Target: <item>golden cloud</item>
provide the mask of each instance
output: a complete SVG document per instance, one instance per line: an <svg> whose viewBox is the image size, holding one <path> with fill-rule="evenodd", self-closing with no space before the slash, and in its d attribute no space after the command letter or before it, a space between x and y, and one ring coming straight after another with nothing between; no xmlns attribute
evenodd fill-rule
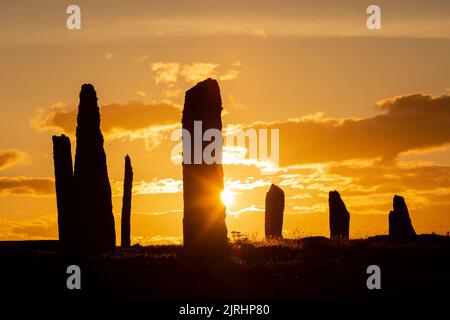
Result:
<svg viewBox="0 0 450 320"><path fill-rule="evenodd" d="M230 190L236 191L251 190L256 188L267 187L271 185L271 182L267 180L261 179L257 179L253 177L249 177L241 180L239 179L226 179L225 182L225 187Z"/></svg>
<svg viewBox="0 0 450 320"><path fill-rule="evenodd" d="M219 64L199 62L188 64L184 65L181 71L181 74L187 82L191 82L195 83L211 77L216 77L215 70Z"/></svg>
<svg viewBox="0 0 450 320"><path fill-rule="evenodd" d="M169 194L182 192L182 184L183 184L181 180L177 180L170 178L165 178L161 179L154 179L150 182L144 181L140 181L136 183L133 187L133 192L136 194Z"/></svg>
<svg viewBox="0 0 450 320"><path fill-rule="evenodd" d="M223 81L227 81L235 79L239 75L239 71L233 69L224 74L219 77L219 80Z"/></svg>
<svg viewBox="0 0 450 320"><path fill-rule="evenodd" d="M219 64L208 62L196 62L189 64L182 64L175 62L158 62L150 64L150 69L155 72L154 80L156 84L166 84L173 87L180 77L186 82L195 83L210 78L217 78L222 81L227 81L234 80L238 75L240 71L236 69L240 66L240 63L234 63L233 68L226 72L218 70Z"/></svg>
<svg viewBox="0 0 450 320"><path fill-rule="evenodd" d="M155 79L156 84L163 83L169 83L176 82L178 78L180 67L179 63L173 62L159 62L151 64L151 70L156 72Z"/></svg>

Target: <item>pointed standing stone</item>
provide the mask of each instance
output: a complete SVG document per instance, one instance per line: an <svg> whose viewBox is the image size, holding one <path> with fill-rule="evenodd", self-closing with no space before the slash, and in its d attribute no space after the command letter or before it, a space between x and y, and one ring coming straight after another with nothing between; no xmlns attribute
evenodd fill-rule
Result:
<svg viewBox="0 0 450 320"><path fill-rule="evenodd" d="M403 197L395 195L393 199L393 211L390 211L389 216L389 236L398 239L406 239L413 238L417 235L412 225L407 206Z"/></svg>
<svg viewBox="0 0 450 320"><path fill-rule="evenodd" d="M276 185L272 184L269 190L266 194L265 203L265 234L266 238L282 238L282 234L283 216L285 204L285 198L284 191Z"/></svg>
<svg viewBox="0 0 450 320"><path fill-rule="evenodd" d="M331 238L349 239L349 227L350 215L345 205L337 191L329 191L329 213L330 235Z"/></svg>
<svg viewBox="0 0 450 320"><path fill-rule="evenodd" d="M183 229L184 246L189 250L218 251L223 250L227 244L227 229L225 223L225 207L221 201L221 193L223 189L223 171L221 163L206 164L202 156L198 164L194 164L194 141L202 141L203 132L212 128L222 130L221 112L222 106L220 91L217 81L211 78L199 83L186 92L181 126L191 134L191 142L190 146L183 145L183 153L188 153L193 156L191 164L183 162L183 196L184 206ZM202 129L198 132L194 132L194 121L201 121ZM202 142L200 150L202 154L208 142ZM223 141L220 145L220 150L222 149Z"/></svg>
<svg viewBox="0 0 450 320"><path fill-rule="evenodd" d="M74 195L73 180L73 171L70 138L64 135L52 137L53 145L54 170L55 178L55 184L58 215L58 224L59 240L65 244L63 245L71 244L76 239L78 230L77 230L73 199Z"/></svg>
<svg viewBox="0 0 450 320"><path fill-rule="evenodd" d="M78 110L76 136L77 140L75 160L74 177L77 199L77 206L80 224L81 245L86 249L96 251L115 249L115 230L114 219L112 210L111 189L107 169L106 157L103 145L104 141L100 128L100 115L96 93L93 86L89 84L83 84L80 94L80 101Z"/></svg>
<svg viewBox="0 0 450 320"><path fill-rule="evenodd" d="M127 248L125 247L130 247L130 226L131 206L132 192L133 172L131 162L129 155L125 156L125 171L124 176L123 197L122 208L121 231L121 246Z"/></svg>

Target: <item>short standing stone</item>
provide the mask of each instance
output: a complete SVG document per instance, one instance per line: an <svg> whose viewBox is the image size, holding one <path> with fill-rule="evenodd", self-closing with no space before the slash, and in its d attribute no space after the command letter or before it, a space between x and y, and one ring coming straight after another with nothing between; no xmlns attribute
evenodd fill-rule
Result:
<svg viewBox="0 0 450 320"><path fill-rule="evenodd" d="M416 233L412 225L407 206L403 197L401 196L395 195L393 199L393 210L389 214L389 236L393 238L400 239L407 239L415 237Z"/></svg>
<svg viewBox="0 0 450 320"><path fill-rule="evenodd" d="M338 191L329 191L329 212L330 234L330 238L334 238L349 239L349 229L350 215Z"/></svg>
<svg viewBox="0 0 450 320"><path fill-rule="evenodd" d="M285 196L283 190L276 185L272 184L269 190L266 194L265 203L265 234L266 238L282 238L282 234L283 218L285 203Z"/></svg>

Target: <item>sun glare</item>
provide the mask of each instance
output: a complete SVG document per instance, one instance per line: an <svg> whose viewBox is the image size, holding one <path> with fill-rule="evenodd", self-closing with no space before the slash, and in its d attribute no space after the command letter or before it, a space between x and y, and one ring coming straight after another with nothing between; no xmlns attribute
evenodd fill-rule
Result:
<svg viewBox="0 0 450 320"><path fill-rule="evenodd" d="M234 196L231 190L226 189L222 191L221 195L221 199L224 205L228 207L232 205L234 201Z"/></svg>

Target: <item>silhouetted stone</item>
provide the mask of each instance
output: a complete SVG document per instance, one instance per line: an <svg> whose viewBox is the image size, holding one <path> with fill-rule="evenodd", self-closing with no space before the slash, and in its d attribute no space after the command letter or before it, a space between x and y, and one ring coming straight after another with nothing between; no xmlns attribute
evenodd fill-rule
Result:
<svg viewBox="0 0 450 320"><path fill-rule="evenodd" d="M115 229L111 198L111 189L107 170L106 157L103 146L104 141L100 128L100 116L96 93L93 86L89 84L83 84L80 94L80 102L78 110L76 135L77 141L75 160L74 177L76 191L80 230L79 229L81 245L87 250L99 251L104 250L110 250L115 248Z"/></svg>
<svg viewBox="0 0 450 320"><path fill-rule="evenodd" d="M183 163L183 194L184 206L183 229L184 246L188 249L200 249L206 251L217 251L225 248L227 244L227 229L225 223L225 207L221 201L221 193L223 189L223 171L221 163L206 164L202 156L201 164ZM182 127L190 133L192 142L189 150L184 149L190 147L183 144L183 153L189 152L194 158L194 141L203 139L194 133L194 121L202 121L202 129L201 136L208 129L213 128L221 130L222 126L221 118L222 104L218 83L211 78L199 83L186 92L182 120ZM202 153L206 145L210 142L202 142Z"/></svg>
<svg viewBox="0 0 450 320"><path fill-rule="evenodd" d="M130 247L130 224L131 206L132 192L133 172L131 162L129 155L125 156L125 171L124 175L123 196L122 207L121 230L121 247Z"/></svg>
<svg viewBox="0 0 450 320"><path fill-rule="evenodd" d="M283 190L276 185L272 184L269 190L266 194L265 203L265 234L266 238L282 238L282 234L283 216L285 204L285 196Z"/></svg>
<svg viewBox="0 0 450 320"><path fill-rule="evenodd" d="M403 197L395 195L393 199L393 211L390 211L389 216L389 236L393 238L400 239L405 239L414 238L416 235L415 231L412 225L407 206Z"/></svg>
<svg viewBox="0 0 450 320"><path fill-rule="evenodd" d="M349 227L350 215L345 205L337 191L329 191L329 212L330 234L330 238L334 238L349 239Z"/></svg>
<svg viewBox="0 0 450 320"><path fill-rule="evenodd" d="M58 215L58 224L59 240L66 245L72 243L76 238L78 230L76 224L73 196L74 198L73 179L73 171L70 139L64 135L52 137L53 145L54 172L55 176L55 184Z"/></svg>

